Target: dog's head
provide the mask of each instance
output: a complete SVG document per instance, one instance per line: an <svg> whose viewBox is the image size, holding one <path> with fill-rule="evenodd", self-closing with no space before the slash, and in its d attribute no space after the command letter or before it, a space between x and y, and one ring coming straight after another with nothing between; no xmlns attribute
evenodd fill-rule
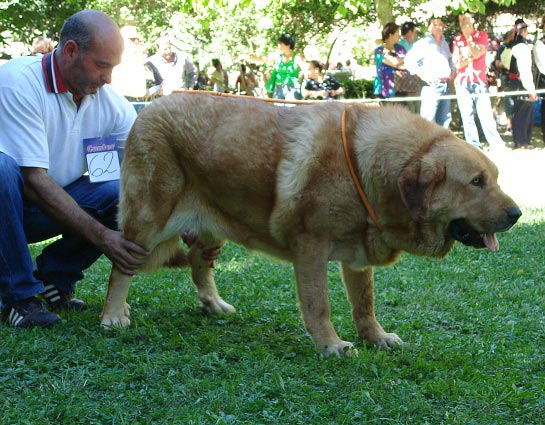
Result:
<svg viewBox="0 0 545 425"><path fill-rule="evenodd" d="M500 249L495 233L509 230L517 221L521 215L520 209L511 198L502 191L497 182L498 170L494 163L480 150L453 136L430 143L407 162L398 177L398 184L403 202L409 212L412 219L424 230L443 238L442 249L437 250L436 255L445 255L452 246L455 240L476 248L487 248L492 251Z"/></svg>

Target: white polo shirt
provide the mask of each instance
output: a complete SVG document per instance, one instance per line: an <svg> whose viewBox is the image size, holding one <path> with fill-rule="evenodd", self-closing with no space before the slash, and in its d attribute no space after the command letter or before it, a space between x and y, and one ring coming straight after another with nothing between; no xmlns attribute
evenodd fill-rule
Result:
<svg viewBox="0 0 545 425"><path fill-rule="evenodd" d="M83 139L114 135L118 141L125 141L136 116L135 109L126 99L119 95L108 85L101 87L96 94L84 96L78 111L72 95L67 89L60 77L53 54L48 55L17 58L10 61L0 67L0 151L12 157L21 167L34 167L47 169L50 177L61 186L66 186L81 177L87 170L83 146Z"/></svg>
<svg viewBox="0 0 545 425"><path fill-rule="evenodd" d="M404 58L404 63L407 70L412 74L416 74L425 82L429 84L444 79L449 78L453 70L452 55L448 44L443 36L441 36L441 41L439 45L431 34L418 40Z"/></svg>

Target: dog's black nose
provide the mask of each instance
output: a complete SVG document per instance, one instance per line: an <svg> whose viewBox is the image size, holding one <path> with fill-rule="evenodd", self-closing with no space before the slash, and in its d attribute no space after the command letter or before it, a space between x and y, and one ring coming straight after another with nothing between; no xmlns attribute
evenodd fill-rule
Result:
<svg viewBox="0 0 545 425"><path fill-rule="evenodd" d="M518 220L522 214L521 210L516 206L511 208L506 211L507 217L508 219L511 224L515 224Z"/></svg>

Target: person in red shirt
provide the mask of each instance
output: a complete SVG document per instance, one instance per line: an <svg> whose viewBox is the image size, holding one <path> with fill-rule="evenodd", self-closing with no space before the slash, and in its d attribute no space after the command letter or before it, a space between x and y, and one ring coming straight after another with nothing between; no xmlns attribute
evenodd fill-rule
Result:
<svg viewBox="0 0 545 425"><path fill-rule="evenodd" d="M465 140L478 148L482 148L475 120L475 110L478 115L484 135L491 149L505 148L505 145L499 134L492 110L490 99L488 95L488 88L485 58L488 45L488 35L485 31L476 30L474 26L475 22L473 15L468 13L459 15L459 21L461 32L453 41L453 61L456 69L455 86L457 101L463 123Z"/></svg>

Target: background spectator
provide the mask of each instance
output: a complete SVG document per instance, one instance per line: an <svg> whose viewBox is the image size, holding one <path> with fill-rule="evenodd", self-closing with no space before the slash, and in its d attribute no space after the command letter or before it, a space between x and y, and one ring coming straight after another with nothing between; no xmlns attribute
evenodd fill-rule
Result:
<svg viewBox="0 0 545 425"><path fill-rule="evenodd" d="M415 43L418 36L418 31L415 24L409 21L402 24L401 27L401 37L398 43L405 48L406 52L409 52Z"/></svg>
<svg viewBox="0 0 545 425"><path fill-rule="evenodd" d="M461 33L454 39L453 59L457 72L455 83L457 101L463 123L465 141L479 148L482 148L475 119L475 110L478 116L482 129L490 148L505 148L505 145L499 134L488 94L487 66L485 60L488 47L488 35L485 31L476 30L474 26L475 21L472 14L465 13L458 16Z"/></svg>
<svg viewBox="0 0 545 425"><path fill-rule="evenodd" d="M509 91L509 71L511 59L511 48L508 46L514 38L514 28L505 33L503 41L498 48L494 60L494 69L497 79L499 76L500 84L500 91ZM504 106L507 123L505 135L512 135L512 116L514 100L511 96L504 96L500 101Z"/></svg>
<svg viewBox="0 0 545 425"><path fill-rule="evenodd" d="M200 68L200 64L197 62L195 62L195 65L198 70L197 76L197 87L196 88L200 90L204 90L210 87L210 81L208 76L205 70Z"/></svg>
<svg viewBox="0 0 545 425"><path fill-rule="evenodd" d="M320 62L315 60L313 60L308 62L308 73L303 85L302 94L305 99L331 99L338 98L344 91L343 85L330 74L323 75L323 68Z"/></svg>
<svg viewBox="0 0 545 425"><path fill-rule="evenodd" d="M254 73L253 75L250 69L249 73L246 64L240 64L240 73L236 81L237 93L241 95L254 96L254 90L257 84Z"/></svg>
<svg viewBox="0 0 545 425"><path fill-rule="evenodd" d="M48 38L44 36L39 36L34 39L32 43L31 50L31 55L35 55L44 54L54 51L54 45L52 41Z"/></svg>
<svg viewBox="0 0 545 425"><path fill-rule="evenodd" d="M516 148L527 149L533 148L531 141L534 119L534 114L532 102L537 100L533 78L532 69L532 57L531 50L527 42L528 30L527 24L521 19L515 20L515 29L514 38L508 47L511 47L512 52L509 73L509 88L514 91L525 90L531 92L527 97L524 95L515 97L514 100L512 124L513 132L513 138Z"/></svg>
<svg viewBox="0 0 545 425"><path fill-rule="evenodd" d="M538 75L537 82L538 80L538 87L541 89L545 88L545 17L544 15L538 28L542 30L541 38L537 39L535 44L534 53L534 57ZM541 94L541 127L543 140L545 143L545 94Z"/></svg>
<svg viewBox="0 0 545 425"><path fill-rule="evenodd" d="M223 68L220 59L213 59L212 64L215 69L213 73L211 74L210 79L212 85L213 83L213 91L220 93L227 93L229 86L228 80L228 76L227 72Z"/></svg>
<svg viewBox="0 0 545 425"><path fill-rule="evenodd" d="M132 101L143 100L147 97L147 89L146 84L148 73L145 63L147 60L144 47L140 42L140 36L135 26L126 26L121 28L121 33L124 43L124 49L121 63L115 67L112 73L112 80L111 85L118 93Z"/></svg>
<svg viewBox="0 0 545 425"><path fill-rule="evenodd" d="M449 47L444 37L444 24L441 18L431 18L429 24L429 34L417 41L411 50L406 54L405 61L406 69L412 74L418 75L422 81L420 115L430 121L434 121L445 128L449 128L451 120L451 109L450 100L440 98L440 96L450 94L450 80L453 73L452 55Z"/></svg>
<svg viewBox="0 0 545 425"><path fill-rule="evenodd" d="M288 100L301 99L302 97L300 89L302 68L302 62L295 52L295 45L296 41L294 37L288 34L282 34L277 38L278 47L281 52L269 79L266 84L266 91L276 99L284 99Z"/></svg>
<svg viewBox="0 0 545 425"><path fill-rule="evenodd" d="M171 93L175 90L192 89L195 87L197 80L197 69L189 55L174 50L170 37L166 36L161 36L156 41L157 53L149 58L147 65L153 73L154 84L160 87L158 95L166 95Z"/></svg>
<svg viewBox="0 0 545 425"><path fill-rule="evenodd" d="M406 52L404 48L398 43L400 37L399 32L400 26L391 21L385 25L382 31L382 44L375 49L374 55L377 74L375 81L375 95L382 98L388 98L396 95L394 80L394 75L397 70L405 69L404 64L404 59Z"/></svg>

